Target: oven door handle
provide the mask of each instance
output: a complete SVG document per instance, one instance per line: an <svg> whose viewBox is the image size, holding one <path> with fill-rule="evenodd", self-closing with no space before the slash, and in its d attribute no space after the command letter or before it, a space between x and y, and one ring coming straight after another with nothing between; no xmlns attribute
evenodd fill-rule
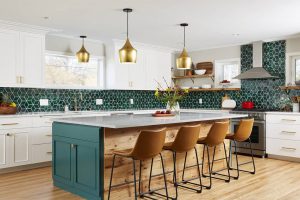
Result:
<svg viewBox="0 0 300 200"><path fill-rule="evenodd" d="M258 124L265 124L265 121L254 121L254 125L255 123ZM233 120L231 121L232 123L241 122L239 120Z"/></svg>

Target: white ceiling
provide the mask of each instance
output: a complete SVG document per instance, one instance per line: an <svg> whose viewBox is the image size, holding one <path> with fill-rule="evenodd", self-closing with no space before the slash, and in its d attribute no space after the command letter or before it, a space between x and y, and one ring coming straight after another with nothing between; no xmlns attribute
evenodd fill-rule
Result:
<svg viewBox="0 0 300 200"><path fill-rule="evenodd" d="M252 41L273 39L300 34L300 0L105 0L0 0L1 4L0 11L0 19L48 27L62 30L62 34L69 34L75 36L82 34L86 34L89 38L98 39L104 41L112 39L124 39L126 28L126 15L122 11L123 8L128 7L133 8L134 12L130 16L130 37L132 41L147 43L179 49L181 48L183 36L182 29L177 24L187 21L190 25L187 29L187 47L189 51L210 48L227 46L252 42ZM46 16L50 18L47 20L42 18ZM236 37L232 34L240 34Z"/></svg>

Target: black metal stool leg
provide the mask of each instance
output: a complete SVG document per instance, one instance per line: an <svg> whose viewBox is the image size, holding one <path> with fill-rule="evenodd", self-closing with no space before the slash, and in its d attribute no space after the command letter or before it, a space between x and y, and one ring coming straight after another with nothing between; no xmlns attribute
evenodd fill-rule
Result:
<svg viewBox="0 0 300 200"><path fill-rule="evenodd" d="M186 165L187 156L188 152L186 152L185 155L184 166L182 174L182 181L184 181L184 177L185 173Z"/></svg>
<svg viewBox="0 0 300 200"><path fill-rule="evenodd" d="M162 167L163 173L164 182L166 195L167 199L169 199L169 197L167 185L166 177L164 163L163 158L161 154L160 152L160 154Z"/></svg>
<svg viewBox="0 0 300 200"><path fill-rule="evenodd" d="M173 181L176 193L175 199L179 198L178 197L178 188L177 181L177 177L176 170L177 172L176 167L176 152L173 152L173 162L174 166L173 170L174 168L173 175Z"/></svg>
<svg viewBox="0 0 300 200"><path fill-rule="evenodd" d="M196 192L201 193L202 191L202 185L201 174L199 164L199 160L197 151L196 147L194 147L195 151L197 166L198 174L200 186L200 190Z"/></svg>
<svg viewBox="0 0 300 200"><path fill-rule="evenodd" d="M133 169L134 183L135 198L135 200L139 199L138 198L136 186L136 170L135 161L136 160L132 159L133 163Z"/></svg>
<svg viewBox="0 0 300 200"><path fill-rule="evenodd" d="M154 159L152 158L151 162L150 173L148 186L148 190L150 193L151 189L151 183L152 177L153 163Z"/></svg>
<svg viewBox="0 0 300 200"><path fill-rule="evenodd" d="M204 173L204 168L205 154L206 147L207 146L203 145L203 149L202 160L202 165L201 169L202 171L202 175L203 177L207 177Z"/></svg>
<svg viewBox="0 0 300 200"><path fill-rule="evenodd" d="M211 189L212 183L212 170L210 165L210 161L209 150L208 146L206 144L207 154L208 164L209 174L209 178L210 182L209 186L205 187L208 189Z"/></svg>
<svg viewBox="0 0 300 200"><path fill-rule="evenodd" d="M239 170L240 172L239 167L238 157L237 148L237 142L234 140L235 149L236 163L237 177L236 175L235 179L239 179Z"/></svg>
<svg viewBox="0 0 300 200"><path fill-rule="evenodd" d="M250 147L251 151L252 158L253 170L253 171L249 173L254 174L256 173L256 169L255 164L253 152L251 139L249 138Z"/></svg>
<svg viewBox="0 0 300 200"><path fill-rule="evenodd" d="M140 159L139 170L139 194L142 194L141 187L141 181L142 175L141 177L142 173L142 162ZM143 197L143 195L138 195L141 197Z"/></svg>
<svg viewBox="0 0 300 200"><path fill-rule="evenodd" d="M223 143L224 151L226 163L227 168L227 172L228 180L224 180L227 182L230 182L230 176L231 178L230 174L229 161L228 160L226 146L224 142Z"/></svg>
<svg viewBox="0 0 300 200"><path fill-rule="evenodd" d="M116 155L113 156L113 161L111 171L110 181L108 195L108 200L110 200L110 196L112 183L113 174L115 162L115 159Z"/></svg>

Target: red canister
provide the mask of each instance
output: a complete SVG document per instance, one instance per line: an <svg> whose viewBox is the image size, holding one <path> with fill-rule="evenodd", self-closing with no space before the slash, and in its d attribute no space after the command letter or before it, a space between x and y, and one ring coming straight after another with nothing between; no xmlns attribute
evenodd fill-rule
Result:
<svg viewBox="0 0 300 200"><path fill-rule="evenodd" d="M253 109L254 107L254 103L251 101L244 101L246 102L242 102L242 108L245 109Z"/></svg>

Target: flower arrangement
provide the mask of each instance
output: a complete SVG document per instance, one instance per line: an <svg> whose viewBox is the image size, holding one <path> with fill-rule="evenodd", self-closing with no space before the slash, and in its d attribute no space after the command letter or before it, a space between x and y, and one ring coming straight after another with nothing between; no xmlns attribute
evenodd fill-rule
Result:
<svg viewBox="0 0 300 200"><path fill-rule="evenodd" d="M167 87L165 88L163 88L161 84L157 82L159 87L157 89L155 92L155 95L156 99L157 99L163 103L167 104L167 110L173 111L176 110L176 106L178 105L178 102L182 100L189 92L189 90L187 89L183 89L177 86L172 87L168 85L167 81L164 78L165 83Z"/></svg>

